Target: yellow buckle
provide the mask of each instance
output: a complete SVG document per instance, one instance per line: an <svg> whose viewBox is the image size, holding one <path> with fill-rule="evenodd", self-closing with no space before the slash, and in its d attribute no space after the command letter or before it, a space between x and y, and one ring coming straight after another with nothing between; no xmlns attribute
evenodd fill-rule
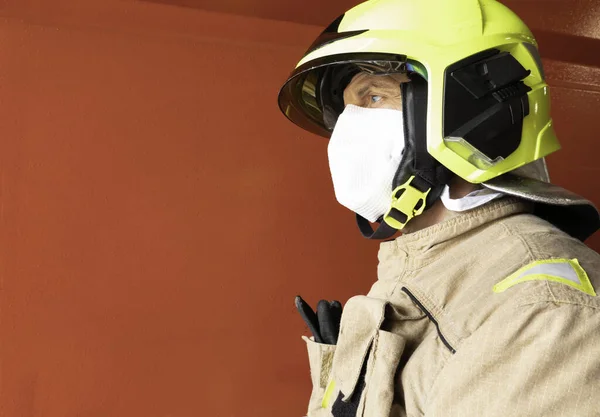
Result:
<svg viewBox="0 0 600 417"><path fill-rule="evenodd" d="M392 193L392 204L390 210L384 215L384 222L396 229L399 230L403 229L408 222L414 217L421 214L425 208L427 196L431 189L429 189L425 192L422 192L410 185L415 176L411 176L405 183L397 187ZM406 221L402 222L399 221L390 216L391 210L396 210L402 213L407 217ZM421 202L420 208L416 209L417 205Z"/></svg>

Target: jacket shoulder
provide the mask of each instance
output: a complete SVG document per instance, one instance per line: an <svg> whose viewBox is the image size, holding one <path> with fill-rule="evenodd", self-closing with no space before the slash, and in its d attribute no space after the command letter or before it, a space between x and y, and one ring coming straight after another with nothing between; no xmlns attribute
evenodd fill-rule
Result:
<svg viewBox="0 0 600 417"><path fill-rule="evenodd" d="M456 340L464 340L487 322L495 317L509 318L518 312L520 306L538 303L570 304L600 308L600 273L600 255L578 240L569 236L544 220L529 214L519 214L492 223L477 231L447 251L446 255L429 268L422 270L430 279L420 281L419 295L437 315L440 326L455 334Z"/></svg>
<svg viewBox="0 0 600 417"><path fill-rule="evenodd" d="M526 215L504 220L503 224L510 234L521 241L529 256L528 262L524 262L522 266L494 285L494 293L499 294L513 290L512 297L517 296L519 305L537 302L571 303L600 307L600 298L596 295L600 293L600 255L579 240L570 236L544 220L532 215Z"/></svg>

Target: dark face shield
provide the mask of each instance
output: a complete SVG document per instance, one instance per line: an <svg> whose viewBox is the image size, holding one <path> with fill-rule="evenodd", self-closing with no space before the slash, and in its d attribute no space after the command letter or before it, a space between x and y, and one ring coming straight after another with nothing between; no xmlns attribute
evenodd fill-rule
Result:
<svg viewBox="0 0 600 417"><path fill-rule="evenodd" d="M279 105L282 112L293 122L304 129L321 136L328 138L333 130L338 117L344 109L343 92L354 76L360 72L364 72L375 75L387 75L397 73L416 72L425 75L424 69L420 64L408 61L405 56L399 55L376 53L353 53L324 57L309 62L297 68L291 75L280 91L279 98Z"/></svg>

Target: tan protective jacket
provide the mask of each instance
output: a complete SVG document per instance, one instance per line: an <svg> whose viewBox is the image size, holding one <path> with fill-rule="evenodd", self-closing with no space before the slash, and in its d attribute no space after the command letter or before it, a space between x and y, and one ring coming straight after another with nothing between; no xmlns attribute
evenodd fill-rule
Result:
<svg viewBox="0 0 600 417"><path fill-rule="evenodd" d="M344 307L339 340L336 346L320 345L307 338L313 388L308 411L308 417L341 415L339 405L358 404L357 417L421 416L432 417L600 416L600 298L594 293L600 286L600 256L582 243L528 212L528 204L512 199L503 199L471 211L445 222L382 244L379 253L378 280L367 295L352 297Z"/></svg>

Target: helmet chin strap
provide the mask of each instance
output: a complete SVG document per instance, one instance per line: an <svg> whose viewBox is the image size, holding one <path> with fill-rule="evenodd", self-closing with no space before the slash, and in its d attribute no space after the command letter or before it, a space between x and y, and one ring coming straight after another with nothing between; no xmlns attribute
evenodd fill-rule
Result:
<svg viewBox="0 0 600 417"><path fill-rule="evenodd" d="M439 197L452 176L451 172L431 156L427 151L427 101L428 85L426 80L417 74L410 74L411 82L401 83L405 145L404 152L392 183L391 206L388 212L378 220L378 228L374 231L368 220L357 214L356 218L359 229L364 237L371 239L388 239L401 229L414 217L419 215L433 204Z"/></svg>

